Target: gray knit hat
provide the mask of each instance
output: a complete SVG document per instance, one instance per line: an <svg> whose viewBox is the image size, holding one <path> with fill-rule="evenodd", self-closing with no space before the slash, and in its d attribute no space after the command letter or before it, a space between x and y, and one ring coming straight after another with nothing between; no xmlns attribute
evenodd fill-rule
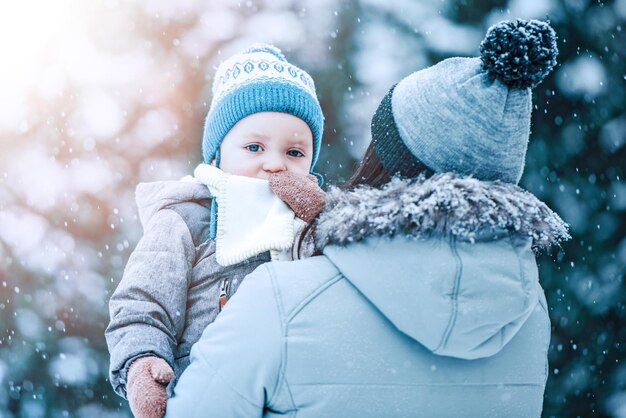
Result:
<svg viewBox="0 0 626 418"><path fill-rule="evenodd" d="M557 49L555 33L548 23L536 20L519 20L500 23L491 27L481 45L481 58L451 58L410 75L394 86L383 100L372 121L372 138L375 149L388 173L407 175L407 161L417 160L436 172L452 172L485 180L499 180L517 184L522 175L530 130L531 100L531 89L540 83L556 64Z"/></svg>

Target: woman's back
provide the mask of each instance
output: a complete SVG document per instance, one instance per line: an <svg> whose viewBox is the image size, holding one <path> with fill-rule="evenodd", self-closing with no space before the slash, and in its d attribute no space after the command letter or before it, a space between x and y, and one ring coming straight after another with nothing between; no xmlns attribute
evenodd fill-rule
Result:
<svg viewBox="0 0 626 418"><path fill-rule="evenodd" d="M417 224L389 204L396 195L393 186L418 190L423 184L395 183L385 189L355 191L351 198L327 209L321 216L317 234L325 244L324 255L303 261L265 264L247 278L221 315L192 350L192 366L176 387L176 395L167 406L171 416L216 416L262 416L334 417L492 416L521 417L540 416L546 377L550 325L542 289L539 284L529 230L517 233L494 232L462 235L462 224L475 226L484 213L432 225ZM527 228L536 227L549 242L560 232L547 226L555 215L535 199L520 216L528 218ZM478 202L480 195L453 195L447 187L433 206L447 214L445 199ZM368 193L371 205L382 211L358 214L359 193ZM476 180L439 177L427 181L464 182ZM493 220L506 215L504 208L493 216ZM520 224L512 212L507 222ZM475 230L490 230L487 221ZM512 198L522 198L512 185Z"/></svg>
<svg viewBox="0 0 626 418"><path fill-rule="evenodd" d="M381 252L380 243L370 243L349 250L361 252L360 272L370 269L374 286L365 292L333 264L343 256L330 251L332 255L292 264L271 264L269 268L274 279L275 293L280 295L284 311L284 381L268 406L280 415L288 410L298 410L297 417L437 417L472 416L539 417L547 374L547 353L550 335L550 326L543 293L537 293L529 316L506 344L503 330L496 345L504 344L500 351L480 359L463 359L435 354L418 340L398 329L399 324L385 315L391 304L407 314L404 322L420 323L425 327L436 323L435 312L420 319L410 318L411 308L421 305L432 306L422 295L412 293L404 280L423 280L418 275L372 277L381 271L373 268L366 253ZM486 318L475 326L489 327L490 319L495 327L500 318ZM400 242L385 245L406 244L406 251L428 243ZM376 287L381 287L376 301L369 300L368 293ZM449 294L451 305L454 289L440 289ZM384 281L396 290L388 293ZM315 271L304 276L301 271ZM397 252L398 257L407 256L402 252ZM405 305L413 298L413 306ZM476 297L468 292L464 297ZM269 410L264 416L274 416Z"/></svg>

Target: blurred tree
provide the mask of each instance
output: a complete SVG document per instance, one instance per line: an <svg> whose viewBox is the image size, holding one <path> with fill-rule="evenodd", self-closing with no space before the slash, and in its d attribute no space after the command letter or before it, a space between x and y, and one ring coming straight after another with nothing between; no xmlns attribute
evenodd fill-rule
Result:
<svg viewBox="0 0 626 418"><path fill-rule="evenodd" d="M201 2L133 1L124 3L106 0L79 3L50 21L47 47L38 59L38 71L0 78L0 139L3 148L0 163L0 416L56 417L129 416L126 402L114 394L107 380L108 356L103 335L108 319L107 300L120 279L126 262L141 233L132 195L137 182L180 178L200 162L200 140L216 63L252 42L267 41L277 44L291 60L312 72L326 119L325 141L318 169L332 185L348 177L370 138L368 121L387 90L404 76L452 55L474 56L488 26L502 19L549 17L559 36L560 65L534 92L533 128L522 186L543 199L571 224L573 240L540 261L540 276L548 298L553 325L549 376L544 406L545 417L578 416L621 417L626 415L625 317L626 187L623 181L626 143L625 79L626 1L522 0L434 0L385 2L381 0L286 0ZM10 17L32 33L35 24L18 13ZM4 60L16 66L25 51ZM27 75L31 76L20 95L14 92ZM26 32L0 37L25 40Z"/></svg>

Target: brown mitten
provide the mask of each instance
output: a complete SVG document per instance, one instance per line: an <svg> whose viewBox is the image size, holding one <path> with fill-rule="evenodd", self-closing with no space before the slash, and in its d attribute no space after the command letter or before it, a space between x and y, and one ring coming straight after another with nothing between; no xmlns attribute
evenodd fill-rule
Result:
<svg viewBox="0 0 626 418"><path fill-rule="evenodd" d="M271 190L292 209L297 217L308 223L312 221L321 211L324 207L325 201L325 193L318 185L317 179L314 175L303 176L287 171L270 174L269 183Z"/></svg>
<svg viewBox="0 0 626 418"><path fill-rule="evenodd" d="M136 418L162 418L165 412L167 397L166 390L166 386L174 375L173 370L165 360L155 356L142 357L132 362L129 368L127 383L127 394L131 410L133 414Z"/></svg>

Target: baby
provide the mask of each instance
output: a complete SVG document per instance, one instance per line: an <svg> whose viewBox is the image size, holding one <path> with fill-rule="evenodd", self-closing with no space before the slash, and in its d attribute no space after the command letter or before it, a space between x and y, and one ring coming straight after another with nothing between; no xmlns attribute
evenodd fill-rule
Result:
<svg viewBox="0 0 626 418"><path fill-rule="evenodd" d="M324 195L312 170L319 155L323 126L323 117L311 76L288 62L278 49L261 43L229 58L218 67L213 86L213 100L205 122L202 146L204 163L195 170L197 181L170 181L140 184L137 189L136 198L144 234L131 255L120 283L110 300L111 320L105 334L111 356L110 381L117 394L128 398L132 412L139 417L162 416L176 379L189 364L189 351L207 325L213 322L227 299L234 293L244 277L260 265L278 254L294 241L294 215L308 222L322 209ZM241 225L265 225L252 235L239 232L236 240L229 240L233 229L247 229Z"/></svg>

